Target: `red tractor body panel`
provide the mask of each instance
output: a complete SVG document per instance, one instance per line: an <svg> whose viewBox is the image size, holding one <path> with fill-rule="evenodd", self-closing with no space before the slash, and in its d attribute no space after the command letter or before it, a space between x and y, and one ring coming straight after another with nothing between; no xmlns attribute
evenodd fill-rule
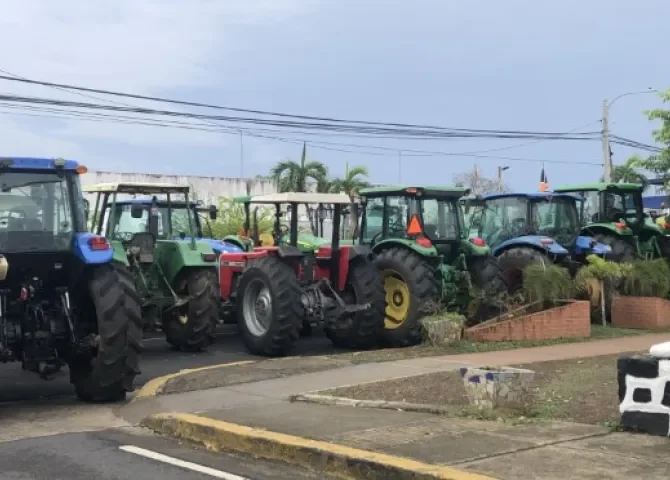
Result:
<svg viewBox="0 0 670 480"><path fill-rule="evenodd" d="M330 279L331 264L330 261L332 257L332 247L329 245L325 245L318 248L316 252L316 262L314 274L314 280L325 279ZM352 245L340 246L339 271L338 285L333 285L334 288L339 291L343 291L345 288L348 276L350 251L351 251Z"/></svg>
<svg viewBox="0 0 670 480"><path fill-rule="evenodd" d="M233 285L235 277L241 274L248 264L250 262L254 260L268 255L270 247L254 249L252 252L222 252L219 258L219 285L221 298L225 301L229 300L233 291Z"/></svg>

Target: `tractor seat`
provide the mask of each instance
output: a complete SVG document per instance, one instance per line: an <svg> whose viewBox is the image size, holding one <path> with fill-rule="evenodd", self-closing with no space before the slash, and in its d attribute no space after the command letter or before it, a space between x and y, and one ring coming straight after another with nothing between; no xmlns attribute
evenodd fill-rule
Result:
<svg viewBox="0 0 670 480"><path fill-rule="evenodd" d="M147 232L141 232L133 235L131 239L127 244L127 250L134 256L136 256L139 263L152 263L156 240L155 236L151 233Z"/></svg>

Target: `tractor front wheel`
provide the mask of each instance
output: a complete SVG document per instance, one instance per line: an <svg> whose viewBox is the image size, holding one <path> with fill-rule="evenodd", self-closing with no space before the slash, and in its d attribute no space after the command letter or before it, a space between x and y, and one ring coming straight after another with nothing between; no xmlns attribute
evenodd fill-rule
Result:
<svg viewBox="0 0 670 480"><path fill-rule="evenodd" d="M386 302L384 328L380 334L380 341L383 345L391 347L404 347L419 344L422 339L422 327L419 320L429 312L426 308L436 307L439 300L439 280L435 270L421 255L406 248L391 248L381 252L375 259L375 263L383 278Z"/></svg>
<svg viewBox="0 0 670 480"><path fill-rule="evenodd" d="M379 271L371 261L366 258L356 258L350 266L348 276L347 289L342 296L347 303L360 305L369 304L371 308L358 312L351 317L338 322L333 326L325 330L325 334L335 346L343 348L360 349L367 349L375 347L380 333L384 327L385 299L384 285Z"/></svg>
<svg viewBox="0 0 670 480"><path fill-rule="evenodd" d="M89 402L110 402L123 400L127 392L132 391L134 378L139 374L139 357L142 350L142 322L139 297L136 291L132 276L126 267L116 262L109 264L95 266L90 279L88 292L76 297L75 309L83 315L82 320L95 318L97 325L96 331L97 343L91 356L78 354L69 360L70 378L79 399Z"/></svg>
<svg viewBox="0 0 670 480"><path fill-rule="evenodd" d="M215 269L204 268L190 271L186 280L186 290L189 300L185 305L173 308L163 315L163 328L168 343L178 349L188 352L199 352L205 349L212 341L215 329L219 320L220 300L217 287L218 283Z"/></svg>
<svg viewBox="0 0 670 480"><path fill-rule="evenodd" d="M303 322L304 308L301 302L301 290L294 270L287 264L275 257L267 256L261 258L249 265L242 275L237 292L237 315L239 328L246 346L251 353L264 356L282 356L291 350L298 338Z"/></svg>
<svg viewBox="0 0 670 480"><path fill-rule="evenodd" d="M627 262L631 262L635 260L637 256L634 247L623 239L615 236L603 234L599 234L594 237L597 242L602 243L611 247L612 253L607 256L607 259L617 263Z"/></svg>
<svg viewBox="0 0 670 480"><path fill-rule="evenodd" d="M473 288L471 295L472 299L468 307L468 324L471 325L477 324L494 317L498 316L502 313L508 290L508 287L500 267L496 259L491 256L473 258L468 261L468 268Z"/></svg>
<svg viewBox="0 0 670 480"><path fill-rule="evenodd" d="M517 293L523 286L523 270L528 266L534 263L551 263L546 256L533 248L521 247L511 248L502 252L497 259L499 267L502 271L503 278L507 285L509 294Z"/></svg>

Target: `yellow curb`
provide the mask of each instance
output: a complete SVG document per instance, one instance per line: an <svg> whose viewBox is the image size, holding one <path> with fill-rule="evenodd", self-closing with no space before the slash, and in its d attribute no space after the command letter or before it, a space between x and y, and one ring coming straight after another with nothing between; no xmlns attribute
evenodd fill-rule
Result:
<svg viewBox="0 0 670 480"><path fill-rule="evenodd" d="M133 401L140 398L153 397L160 395L169 381L175 378L194 373L210 370L249 364L257 362L249 360L250 361L242 361L213 365L197 368L180 370L178 372L155 378L144 384L134 397Z"/></svg>
<svg viewBox="0 0 670 480"><path fill-rule="evenodd" d="M354 479L370 479L383 478L425 480L431 479L450 480L498 480L493 477L472 473L452 467L425 463L406 458L352 448L345 446L230 423L197 415L178 413L162 413L150 416L142 421L142 425L159 433L173 436L203 445L209 449L217 451L234 451L262 458L281 461L343 478Z"/></svg>

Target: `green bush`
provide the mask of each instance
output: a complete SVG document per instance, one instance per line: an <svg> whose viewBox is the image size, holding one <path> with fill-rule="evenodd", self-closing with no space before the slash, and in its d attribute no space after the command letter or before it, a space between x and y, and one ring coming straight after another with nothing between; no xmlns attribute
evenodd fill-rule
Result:
<svg viewBox="0 0 670 480"><path fill-rule="evenodd" d="M210 221L213 236L220 239L228 235L237 235L243 227L245 216L243 204L233 203L231 199L223 197L219 199L218 206L219 212L218 217L214 222ZM258 220L259 234L272 232L274 223L274 214L272 209L267 207L259 206L257 216ZM251 214L253 219L253 210L255 206L251 205Z"/></svg>
<svg viewBox="0 0 670 480"><path fill-rule="evenodd" d="M670 290L670 269L667 263L663 258L654 260L636 261L630 264L623 277L623 283L621 287L621 294L628 296L653 297L665 298Z"/></svg>
<svg viewBox="0 0 670 480"><path fill-rule="evenodd" d="M546 307L554 305L559 301L573 298L575 293L575 285L567 269L553 264L543 263L535 263L526 267L523 272L523 285L525 299L530 303L539 302Z"/></svg>

